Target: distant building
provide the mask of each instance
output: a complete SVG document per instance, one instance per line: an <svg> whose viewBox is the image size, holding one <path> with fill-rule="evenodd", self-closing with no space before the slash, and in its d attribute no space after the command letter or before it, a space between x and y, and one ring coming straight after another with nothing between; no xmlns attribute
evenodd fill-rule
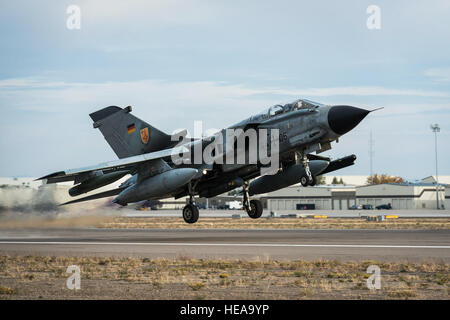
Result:
<svg viewBox="0 0 450 320"><path fill-rule="evenodd" d="M450 176L438 176L439 184L441 184L450 185ZM421 182L425 183L429 183L434 184L436 183L436 176L429 176L427 177L422 179Z"/></svg>
<svg viewBox="0 0 450 320"><path fill-rule="evenodd" d="M374 207L383 204L390 203L393 209L436 209L436 186L428 183L418 183L416 184L383 184L367 186L361 186L356 188L356 196L359 204L372 204ZM439 188L439 200L441 209L445 209L445 189L443 186Z"/></svg>
<svg viewBox="0 0 450 320"><path fill-rule="evenodd" d="M270 211L295 210L301 206L314 204L315 209L332 210L337 210L346 209L350 206L355 204L356 199L354 186L342 186L338 185L332 186L302 187L301 185L296 185L285 188L263 195L261 198L266 205L265 207Z"/></svg>
<svg viewBox="0 0 450 320"><path fill-rule="evenodd" d="M18 186L27 187L35 189L42 185L42 181L35 181L34 182L35 178L23 177L0 177L0 187L5 186Z"/></svg>
<svg viewBox="0 0 450 320"><path fill-rule="evenodd" d="M450 185L447 185L445 189L445 207L446 209L450 209Z"/></svg>
<svg viewBox="0 0 450 320"><path fill-rule="evenodd" d="M327 185L331 185L334 177L336 177L339 182L342 178L342 180L346 186L347 185L362 186L367 184L367 179L368 175L351 175L347 176L335 175L328 175L328 174L324 176ZM430 183L432 184L436 182L435 177L436 176L429 176L427 177L417 181L418 183L422 182L423 183ZM450 185L450 176L444 175L443 176L439 176L439 183L442 184Z"/></svg>
<svg viewBox="0 0 450 320"><path fill-rule="evenodd" d="M299 209L304 206L313 204L316 210L344 210L354 205L360 205L369 204L375 207L382 204L386 204L390 203L393 209L436 209L436 186L430 183L400 184L389 184L384 184L359 186L334 185L311 187L303 187L299 185L295 185L266 194L261 197L266 204L266 208L272 211L295 210ZM440 185L439 190L439 199L441 209L450 208L450 189Z"/></svg>

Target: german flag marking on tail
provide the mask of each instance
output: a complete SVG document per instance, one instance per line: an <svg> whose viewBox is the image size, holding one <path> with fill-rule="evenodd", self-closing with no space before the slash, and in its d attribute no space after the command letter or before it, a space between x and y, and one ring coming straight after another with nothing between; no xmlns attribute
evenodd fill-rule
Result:
<svg viewBox="0 0 450 320"><path fill-rule="evenodd" d="M136 131L135 125L133 124L129 125L128 125L127 129L128 133L129 134L135 131Z"/></svg>

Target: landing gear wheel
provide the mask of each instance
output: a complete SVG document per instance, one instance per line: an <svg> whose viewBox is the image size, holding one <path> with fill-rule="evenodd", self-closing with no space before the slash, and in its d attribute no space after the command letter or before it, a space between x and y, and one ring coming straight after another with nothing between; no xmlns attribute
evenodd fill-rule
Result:
<svg viewBox="0 0 450 320"><path fill-rule="evenodd" d="M199 217L199 211L198 207L192 204L187 204L183 209L183 217L186 223L189 223L191 224L196 223Z"/></svg>
<svg viewBox="0 0 450 320"><path fill-rule="evenodd" d="M310 187L311 186L315 186L317 182L317 179L315 175L312 175L312 181L309 182Z"/></svg>
<svg viewBox="0 0 450 320"><path fill-rule="evenodd" d="M305 175L301 177L300 182L303 187L310 186L315 186L317 182L317 180L316 176L312 175L312 180L310 181L306 175Z"/></svg>
<svg viewBox="0 0 450 320"><path fill-rule="evenodd" d="M307 176L305 175L301 177L300 182L303 187L304 187L308 186L309 182L309 180Z"/></svg>
<svg viewBox="0 0 450 320"><path fill-rule="evenodd" d="M263 208L262 204L260 200L251 200L250 203L250 207L246 210L250 218L255 219L260 218L262 214L263 210Z"/></svg>

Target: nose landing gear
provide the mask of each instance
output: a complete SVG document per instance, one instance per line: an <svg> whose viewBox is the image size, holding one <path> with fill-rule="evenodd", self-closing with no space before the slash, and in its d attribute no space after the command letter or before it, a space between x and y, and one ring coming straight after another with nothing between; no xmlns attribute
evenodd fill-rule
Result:
<svg viewBox="0 0 450 320"><path fill-rule="evenodd" d="M249 200L249 182L245 181L243 185L243 206L250 218L255 219L260 218L262 214L263 210L263 208L262 204L260 200Z"/></svg>
<svg viewBox="0 0 450 320"><path fill-rule="evenodd" d="M305 170L306 174L301 177L300 182L301 183L303 187L316 185L317 181L317 179L311 172L309 165L309 160L305 154L301 153L296 153L296 163L300 163L301 162Z"/></svg>

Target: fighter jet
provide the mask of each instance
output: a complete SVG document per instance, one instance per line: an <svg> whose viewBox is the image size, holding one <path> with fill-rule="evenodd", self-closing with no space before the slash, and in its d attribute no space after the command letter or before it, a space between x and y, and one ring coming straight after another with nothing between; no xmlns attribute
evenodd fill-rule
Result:
<svg viewBox="0 0 450 320"><path fill-rule="evenodd" d="M130 174L130 177L117 188L70 201L65 204L116 196L112 201L122 206L144 200L189 197L189 201L182 211L184 220L188 223L195 223L199 217L199 210L195 203L195 196L210 198L241 187L243 207L251 218L260 218L263 212L262 202L252 196L273 191L298 183L305 187L316 185L316 176L353 165L357 156L352 155L332 161L329 157L317 155L332 148L331 144L358 125L371 111L347 105L326 105L304 99L300 99L284 105L275 105L260 113L252 116L211 136L198 139L188 138L185 130L170 136L131 114L131 106L125 107L109 106L90 114L94 128L98 128L119 159L87 167L56 172L39 178L49 184L74 180L74 185L68 192L74 197L110 184ZM209 153L209 158L195 159ZM252 133L257 139L252 142L252 135L247 133Z"/></svg>

